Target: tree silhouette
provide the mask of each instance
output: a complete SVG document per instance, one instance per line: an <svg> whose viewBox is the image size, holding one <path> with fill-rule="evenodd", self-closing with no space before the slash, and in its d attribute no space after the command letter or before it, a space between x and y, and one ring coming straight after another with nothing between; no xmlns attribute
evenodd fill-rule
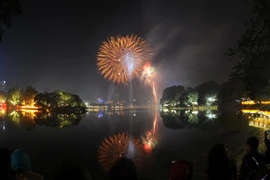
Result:
<svg viewBox="0 0 270 180"><path fill-rule="evenodd" d="M1 0L0 3L0 41L1 43L3 33L4 31L3 27L7 27L7 28L11 27L12 21L12 17L15 15L20 15L22 14L20 0Z"/></svg>
<svg viewBox="0 0 270 180"><path fill-rule="evenodd" d="M159 104L163 105L167 104L167 106L179 106L184 107L182 106L192 105L192 103L198 102L199 105L206 105L206 97L209 96L216 96L220 90L220 85L213 81L208 81L197 86L193 89L194 88L188 87L186 90L185 87L180 85L176 86L171 86L164 89L163 92L162 97Z"/></svg>
<svg viewBox="0 0 270 180"><path fill-rule="evenodd" d="M220 90L220 85L213 81L209 81L204 83L203 83L195 87L195 89L198 93L198 104L201 105L205 105L206 103L206 96L213 96L217 95Z"/></svg>
<svg viewBox="0 0 270 180"><path fill-rule="evenodd" d="M35 96L39 93L38 92L35 88L31 87L33 86L29 86L25 88L23 94L23 100L24 100L26 105L32 105L34 104L34 100Z"/></svg>
<svg viewBox="0 0 270 180"><path fill-rule="evenodd" d="M183 93L185 92L185 87L180 85L178 86L173 86L165 88L163 91L162 97L160 101L161 104L170 103L174 103L179 104Z"/></svg>
<svg viewBox="0 0 270 180"><path fill-rule="evenodd" d="M237 57L239 62L233 69L231 76L231 80L237 80L242 82L245 88L243 91L248 92L248 96L256 100L270 98L270 73L269 69L270 65L270 27L269 29L270 21L270 0L250 0L252 11L251 16L249 20L245 22L247 29L246 31L237 42L235 48L230 48L226 55L230 56Z"/></svg>
<svg viewBox="0 0 270 180"><path fill-rule="evenodd" d="M46 110L57 111L63 113L72 113L70 112L77 113L85 113L86 111L86 107L82 100L81 100L79 96L65 92L58 90L50 93L44 92L46 93L40 93L35 96L35 102L37 106L42 108L43 110L48 111Z"/></svg>

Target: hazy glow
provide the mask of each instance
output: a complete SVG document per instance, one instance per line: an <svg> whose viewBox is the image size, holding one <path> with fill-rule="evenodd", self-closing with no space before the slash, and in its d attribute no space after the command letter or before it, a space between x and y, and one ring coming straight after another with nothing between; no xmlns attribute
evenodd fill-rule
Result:
<svg viewBox="0 0 270 180"><path fill-rule="evenodd" d="M127 53L124 57L124 66L126 67L128 74L128 75L130 78L132 74L137 66L136 60L134 59L130 53Z"/></svg>
<svg viewBox="0 0 270 180"><path fill-rule="evenodd" d="M216 115L214 114L207 114L209 115L205 115L210 119L212 119L216 118Z"/></svg>
<svg viewBox="0 0 270 180"><path fill-rule="evenodd" d="M210 97L209 96L208 101L212 102L216 101L216 98L212 97Z"/></svg>

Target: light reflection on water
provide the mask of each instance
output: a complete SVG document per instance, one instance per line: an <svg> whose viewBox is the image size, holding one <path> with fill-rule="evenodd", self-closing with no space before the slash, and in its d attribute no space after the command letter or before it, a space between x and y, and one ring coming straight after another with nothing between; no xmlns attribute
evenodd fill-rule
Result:
<svg viewBox="0 0 270 180"><path fill-rule="evenodd" d="M142 110L141 111L89 112L85 115L71 114L40 114L33 112L4 112L0 114L0 121L2 129L0 133L5 135L0 135L0 143L12 149L20 147L26 150L29 154L35 156L32 160L35 169L46 177L50 178L55 170L67 157L77 161L87 166L94 177L101 177L105 175L102 167L98 162L98 149L104 139L112 135L119 133L126 133L140 141L143 145L144 150L152 160L146 159L150 163L148 172L160 177L165 177L168 173L171 161L180 158L184 158L193 161L201 162L196 166L198 171L203 172L204 168L205 158L200 154L207 153L213 144L221 141L229 144L230 134L225 131L224 126L215 123L218 119L219 114L215 111L170 111L162 112ZM134 156L135 149L132 144L128 143L128 152L130 157ZM210 128L212 131L207 131L201 128ZM243 137L239 137L239 141L243 142ZM43 156L49 152L49 156ZM129 129L132 124L132 131ZM238 138L234 135L234 140ZM44 169L44 164L48 164Z"/></svg>

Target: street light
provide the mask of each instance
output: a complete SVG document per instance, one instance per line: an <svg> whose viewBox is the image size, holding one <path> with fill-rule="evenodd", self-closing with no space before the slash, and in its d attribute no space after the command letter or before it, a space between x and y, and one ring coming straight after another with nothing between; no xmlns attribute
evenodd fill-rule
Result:
<svg viewBox="0 0 270 180"><path fill-rule="evenodd" d="M207 100L211 102L217 101L216 100L216 98L212 97L209 97Z"/></svg>

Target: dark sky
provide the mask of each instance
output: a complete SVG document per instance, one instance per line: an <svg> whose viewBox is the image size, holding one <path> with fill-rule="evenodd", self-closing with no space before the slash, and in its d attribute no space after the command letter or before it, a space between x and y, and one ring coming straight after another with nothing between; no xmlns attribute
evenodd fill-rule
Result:
<svg viewBox="0 0 270 180"><path fill-rule="evenodd" d="M138 0L134 1L124 0L101 0L97 1L83 0L48 0L44 1L26 0L22 2L23 15L14 19L12 27L5 30L3 40L0 45L0 79L7 81L9 87L17 85L22 86L32 85L41 91L50 91L58 89L78 94L84 99L91 99L99 97L124 97L131 88L115 86L103 79L97 70L96 63L96 53L101 43L109 36L135 34L141 36L149 42L154 50L155 55L153 63L158 69L160 81L158 86L161 92L165 86L178 85L193 86L208 80L214 80L221 83L226 80L233 64L224 54L229 47L233 46L240 35L245 30L243 21L248 18L248 6L245 0L228 0L224 1L210 0L192 0L188 1L172 0ZM148 88L135 81L133 89L135 98L147 98Z"/></svg>

